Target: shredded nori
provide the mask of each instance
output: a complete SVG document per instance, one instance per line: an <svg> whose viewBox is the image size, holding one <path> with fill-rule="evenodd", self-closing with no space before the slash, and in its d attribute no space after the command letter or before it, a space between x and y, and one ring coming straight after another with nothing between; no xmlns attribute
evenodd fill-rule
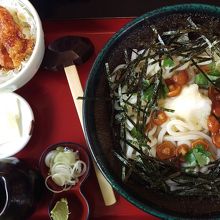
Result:
<svg viewBox="0 0 220 220"><path fill-rule="evenodd" d="M166 58L172 59L173 56L181 56L185 59L179 64L172 67L170 71L173 71L186 63L190 61L207 79L215 88L219 90L218 83L213 82L199 66L199 63L211 60L214 61L213 53L220 55L220 37L212 31L215 27L209 28L194 23L190 17L186 22L186 28L159 33L156 26L151 27L154 34L153 42L148 45L139 53L133 50L137 57L133 61L128 57L128 51L124 50L125 60L125 66L119 70L115 71L110 70L108 64L106 64L106 69L110 90L110 96L114 105L114 101L123 97L116 97L119 88L127 87L126 93L121 92L120 96L127 93L128 99L123 101L126 105L121 107L119 102L120 110L114 110L112 117L113 124L120 124L120 133L115 132L116 139L119 139L120 147L113 150L115 157L122 163L122 180L127 181L134 174L139 177L146 188L180 196L216 197L220 197L220 159L214 161L206 165L206 172L182 169L180 166L178 158L162 161L154 157L150 156L149 151L150 147L147 143L149 139L145 133L147 119L151 116L152 112L159 110L158 99L162 97L166 97L167 89L162 76L162 61ZM135 130L131 134L136 136L137 142L133 143L126 138L127 129L125 125L127 119L133 124ZM154 63L159 63L160 69L152 77L145 74L150 65ZM132 147L139 155L134 159L130 159L126 157L126 145ZM143 106L142 91L151 88L150 99L145 101L147 105ZM137 121L133 121L131 117L127 114L127 106L129 106L137 113ZM130 103L130 99L135 93L137 100L135 104ZM118 122L115 118L116 114L121 116ZM206 58L200 55L206 53L210 51ZM137 68L142 62L142 65L138 73ZM174 111L171 109L162 109L165 111Z"/></svg>

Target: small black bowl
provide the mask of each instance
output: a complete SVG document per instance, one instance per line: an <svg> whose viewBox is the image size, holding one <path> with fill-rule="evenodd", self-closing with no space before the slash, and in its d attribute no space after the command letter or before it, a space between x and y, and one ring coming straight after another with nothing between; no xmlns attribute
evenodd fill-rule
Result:
<svg viewBox="0 0 220 220"><path fill-rule="evenodd" d="M136 182L130 181L124 184L121 180L119 171L121 167L118 161L113 155L112 150L115 145L115 139L112 133L111 122L111 103L103 99L95 101L94 97L109 97L108 83L105 74L105 63L108 63L111 71L118 65L124 62L124 49L131 48L142 49L142 46L150 43L152 36L152 31L150 31L150 25L155 24L158 29L167 30L171 28L177 29L190 15L194 21L202 23L207 22L213 18L220 19L220 8L213 6L201 4L183 4L162 8L145 14L129 23L113 36L98 56L93 66L88 79L85 92L85 96L89 98L84 100L83 108L84 126L86 137L94 158L104 175L118 193L119 193L129 201L146 212L159 217L168 219L193 218L197 217L206 219L210 218L220 217L220 201L214 198L208 201L204 199L200 200L194 198L176 197L146 189ZM219 23L219 31L220 29L220 21Z"/></svg>
<svg viewBox="0 0 220 220"><path fill-rule="evenodd" d="M24 162L14 157L2 159L0 161L0 220L12 220L28 219L36 208L37 204L41 198L43 191L43 180L38 172L29 168Z"/></svg>

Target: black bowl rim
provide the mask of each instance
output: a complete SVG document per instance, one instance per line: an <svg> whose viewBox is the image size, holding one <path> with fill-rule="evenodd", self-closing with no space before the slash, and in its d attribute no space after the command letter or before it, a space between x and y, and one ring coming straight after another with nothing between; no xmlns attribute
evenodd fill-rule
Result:
<svg viewBox="0 0 220 220"><path fill-rule="evenodd" d="M128 31L134 27L134 26L143 21L160 15L165 15L169 13L196 12L200 13L205 12L216 17L220 17L220 7L215 5L196 3L190 3L186 4L177 4L169 6L159 8L155 10L147 12L141 16L136 18L129 22L113 35L109 41L105 45L98 55L92 67L86 83L85 92L85 97L91 97L91 95L94 95L94 87L91 86L94 80L100 64L105 56L109 48L119 39ZM165 213L158 207L153 207L147 204L142 202L136 198L128 192L121 186L103 163L101 158L96 157L95 152L93 148L94 145L99 146L94 136L90 132L92 129L88 117L90 114L90 108L89 103L85 99L83 102L83 124L85 136L87 142L91 151L91 153L96 163L104 176L114 189L122 196L127 200L137 207L146 212L150 214L158 217L164 219L186 219L181 214L175 213ZM220 216L219 214L214 214L212 218ZM187 217L187 219L192 219L196 219L193 217L191 218ZM203 218L208 219L207 216L202 217Z"/></svg>

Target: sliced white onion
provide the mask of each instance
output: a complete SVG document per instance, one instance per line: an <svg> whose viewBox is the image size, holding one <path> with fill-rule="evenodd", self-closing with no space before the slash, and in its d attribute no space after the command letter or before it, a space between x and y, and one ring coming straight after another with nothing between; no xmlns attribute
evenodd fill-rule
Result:
<svg viewBox="0 0 220 220"><path fill-rule="evenodd" d="M53 159L53 158L57 152L56 150L54 150L50 151L46 156L45 159L45 163L47 167L50 167L51 162Z"/></svg>
<svg viewBox="0 0 220 220"><path fill-rule="evenodd" d="M66 191L70 189L72 185L66 185L60 190L55 190L50 187L49 186L47 182L48 182L48 181L51 177L51 175L50 175L46 177L45 181L45 185L47 188L49 190L54 193L60 193L64 191Z"/></svg>
<svg viewBox="0 0 220 220"><path fill-rule="evenodd" d="M56 173L51 176L53 181L59 186L64 186L66 182L66 175L61 173Z"/></svg>
<svg viewBox="0 0 220 220"><path fill-rule="evenodd" d="M86 171L86 166L85 162L84 162L80 160L78 160L74 165L73 170L72 168L72 173L75 177L79 177L83 175Z"/></svg>
<svg viewBox="0 0 220 220"><path fill-rule="evenodd" d="M79 156L78 151L74 152L70 150L63 148L59 148L59 149L49 152L47 156L45 158L45 163L50 169L50 173L45 180L45 184L47 188L51 191L55 193L57 193L68 190L69 189L79 181L79 177L83 175L86 171L87 168L86 163L79 159ZM54 190L49 187L47 181L51 178L55 184L61 187L63 188L59 191Z"/></svg>

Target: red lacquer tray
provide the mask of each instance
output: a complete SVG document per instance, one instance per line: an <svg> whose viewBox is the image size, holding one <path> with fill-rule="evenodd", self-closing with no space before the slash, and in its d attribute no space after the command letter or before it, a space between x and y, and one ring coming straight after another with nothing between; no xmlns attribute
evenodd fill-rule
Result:
<svg viewBox="0 0 220 220"><path fill-rule="evenodd" d="M33 110L35 118L35 125L33 135L29 143L21 152L16 155L19 158L23 159L32 167L37 168L40 156L45 148L52 144L65 141L71 141L86 146L86 143L72 98L64 72L51 72L40 69L33 79L27 84L16 92L25 98L29 103ZM95 46L95 54L87 63L78 68L82 85L84 87L91 67L98 53L110 37L124 25L132 19L130 18L118 18L116 19L85 20L59 21L47 21L43 22L43 26L45 34L45 40L46 44L59 37L67 35L77 35L89 37ZM132 220L144 220L148 219L152 220L157 218L143 212L128 202L122 197L116 193L117 201L115 205L109 207L105 207L93 169L91 169L90 177L85 182L82 190L89 203L90 209L90 220L115 220L119 219ZM45 193L38 205L30 220L49 220L48 214L49 194Z"/></svg>

